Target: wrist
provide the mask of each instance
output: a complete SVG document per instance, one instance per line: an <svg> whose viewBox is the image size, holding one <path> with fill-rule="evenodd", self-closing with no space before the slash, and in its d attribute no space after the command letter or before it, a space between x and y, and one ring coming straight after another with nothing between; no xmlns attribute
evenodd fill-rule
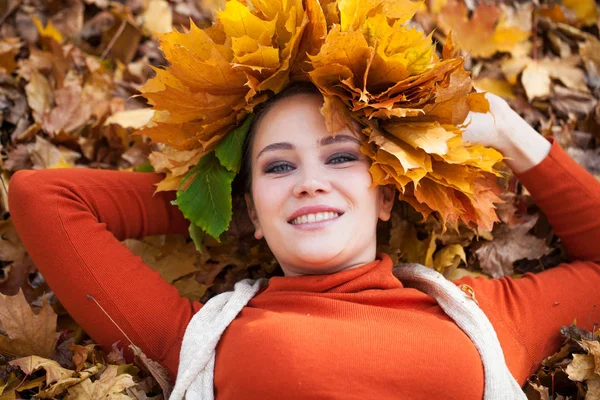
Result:
<svg viewBox="0 0 600 400"><path fill-rule="evenodd" d="M499 137L497 148L507 159L504 160L505 164L511 168L515 173L521 173L534 167L546 158L550 151L552 144L534 129L515 112L511 110L513 115L500 116L499 127L498 131Z"/></svg>
<svg viewBox="0 0 600 400"><path fill-rule="evenodd" d="M509 158L503 161L516 173L521 173L536 166L546 158L552 147L551 143L534 129L522 118L516 113L511 108L509 113L500 117L498 132L500 138L497 150L501 152L503 156Z"/></svg>

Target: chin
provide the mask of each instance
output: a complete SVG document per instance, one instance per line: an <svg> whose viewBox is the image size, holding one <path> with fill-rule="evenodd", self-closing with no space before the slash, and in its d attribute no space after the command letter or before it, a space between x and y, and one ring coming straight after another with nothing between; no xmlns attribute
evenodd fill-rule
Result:
<svg viewBox="0 0 600 400"><path fill-rule="evenodd" d="M326 268L335 266L336 262L345 247L329 245L324 246L323 243L328 243L326 240L320 243L313 246L308 245L298 246L294 249L291 252L299 262L308 267L313 267Z"/></svg>

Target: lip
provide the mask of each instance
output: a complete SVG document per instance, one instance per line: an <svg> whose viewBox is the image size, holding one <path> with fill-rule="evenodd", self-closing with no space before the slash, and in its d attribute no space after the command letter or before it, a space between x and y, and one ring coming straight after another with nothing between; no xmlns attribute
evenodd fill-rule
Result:
<svg viewBox="0 0 600 400"><path fill-rule="evenodd" d="M315 214L321 212L335 212L340 216L345 213L341 210L337 209L337 208L326 205L316 205L312 206L306 206L299 209L292 214L288 219L288 223L289 223L298 217L308 214Z"/></svg>

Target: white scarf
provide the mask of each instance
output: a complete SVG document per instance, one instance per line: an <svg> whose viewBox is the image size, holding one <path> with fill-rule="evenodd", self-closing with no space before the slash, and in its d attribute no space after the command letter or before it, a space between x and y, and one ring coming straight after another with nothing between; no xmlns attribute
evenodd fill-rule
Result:
<svg viewBox="0 0 600 400"><path fill-rule="evenodd" d="M484 400L527 400L526 396L506 365L502 349L495 331L488 318L475 302L455 285L438 272L419 264L403 264L393 268L393 273L405 286L417 289L433 297L446 314L451 317L472 341L481 356L485 375ZM194 315L186 329L180 354L179 368L175 386L169 400L191 399L214 400L214 372L216 347L221 336L231 322L262 286L268 284L268 279L262 278L257 280L245 279L236 283L232 292L224 292L212 298Z"/></svg>

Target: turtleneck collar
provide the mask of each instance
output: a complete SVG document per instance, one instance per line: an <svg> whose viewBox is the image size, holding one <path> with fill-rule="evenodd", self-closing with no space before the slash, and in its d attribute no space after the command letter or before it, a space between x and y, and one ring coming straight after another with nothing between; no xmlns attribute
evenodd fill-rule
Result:
<svg viewBox="0 0 600 400"><path fill-rule="evenodd" d="M374 261L352 269L340 271L332 274L320 275L308 275L289 277L284 277L276 276L269 279L268 287L262 293L285 292L339 293L355 293L367 290L377 289L381 290L403 288L402 284L392 273L393 264L389 255L382 253L378 253L377 257Z"/></svg>

